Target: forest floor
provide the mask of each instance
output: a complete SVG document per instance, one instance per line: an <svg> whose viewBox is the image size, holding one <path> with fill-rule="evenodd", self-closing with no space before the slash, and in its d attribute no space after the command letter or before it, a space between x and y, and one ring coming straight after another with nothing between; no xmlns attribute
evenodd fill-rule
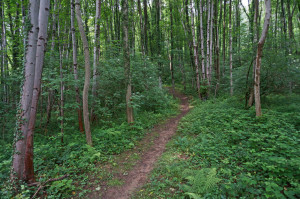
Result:
<svg viewBox="0 0 300 199"><path fill-rule="evenodd" d="M180 113L176 116L169 119L165 122L154 127L151 132L142 139L135 149L125 152L116 158L116 162L111 165L106 165L102 172L110 173L113 177L113 179L107 180L102 180L93 187L89 187L90 192L87 196L87 198L98 198L100 197L104 199L126 199L131 197L131 195L146 183L148 176L153 169L157 160L165 150L166 145L168 142L176 132L178 124L182 117L187 114L190 109L188 101L188 97L176 91L172 95L179 99L180 99Z"/></svg>

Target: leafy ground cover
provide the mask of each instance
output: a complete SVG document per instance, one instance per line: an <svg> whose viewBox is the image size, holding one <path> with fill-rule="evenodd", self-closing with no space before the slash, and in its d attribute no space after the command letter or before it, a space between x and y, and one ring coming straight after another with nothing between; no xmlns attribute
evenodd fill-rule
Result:
<svg viewBox="0 0 300 199"><path fill-rule="evenodd" d="M177 135L169 144L166 152L161 158L151 176L149 181L142 189L137 192L133 198L300 198L300 192L300 147L299 143L300 117L300 97L295 95L285 96L274 95L264 98L263 117L255 118L255 109L245 110L242 103L238 98L220 99L194 103L195 107L181 122Z"/></svg>
<svg viewBox="0 0 300 199"><path fill-rule="evenodd" d="M112 179L109 183L113 186L122 183L115 181L107 170L103 171L98 166L99 163L110 163L116 166L115 160L115 156L129 149L132 149L146 134L154 125L160 122L165 118L170 117L178 112L178 102L171 97L166 95L167 102L163 108L155 112L146 111L138 113L134 125L130 125L116 121L109 122L109 126L104 126L101 128L94 127L92 133L94 146L85 145L85 135L78 132L69 130L64 133L64 143L61 143L61 134L53 132L48 132L48 134L38 133L35 136L35 158L34 162L37 175L37 181L43 183L49 179L63 176L67 174L70 176L62 180L50 183L45 186L43 195L48 198L68 198L72 196L83 198L88 191L85 187L94 186L90 183L97 184L98 180L90 182L89 177L91 173L99 174L99 180L102 178ZM0 198L10 198L12 192L12 188L8 180L11 162L11 144L2 142L0 146L0 150L4 153L0 153ZM23 185L23 192L18 195L17 198L30 198L36 191L38 187L28 187Z"/></svg>

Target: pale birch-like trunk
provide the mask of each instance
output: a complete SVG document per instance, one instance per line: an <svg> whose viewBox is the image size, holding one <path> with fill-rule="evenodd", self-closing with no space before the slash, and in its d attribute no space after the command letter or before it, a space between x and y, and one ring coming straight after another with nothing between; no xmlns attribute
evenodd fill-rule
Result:
<svg viewBox="0 0 300 199"><path fill-rule="evenodd" d="M173 11L172 13L173 8L171 2L172 1L169 1L170 15L170 40L171 46L169 58L170 60L170 70L171 74L172 88L173 95L175 92L175 87L174 70L174 65L173 60L174 56L173 53L174 44L173 31Z"/></svg>
<svg viewBox="0 0 300 199"><path fill-rule="evenodd" d="M222 48L223 52L223 75L222 73L223 77L225 75L225 71L226 67L225 68L226 58L226 0L224 0L224 6L223 21L223 42L222 40L223 44L222 44L223 46Z"/></svg>
<svg viewBox="0 0 300 199"><path fill-rule="evenodd" d="M62 62L64 50L61 49L61 43L59 46L59 59L60 77L60 121L61 137L61 141L63 144L64 123L64 88L63 71L63 64ZM59 23L58 26L59 27ZM59 28L57 29L59 30Z"/></svg>
<svg viewBox="0 0 300 199"><path fill-rule="evenodd" d="M97 93L97 79L98 75L97 72L97 66L99 65L100 47L100 26L101 8L101 0L97 0L96 3L96 8L95 23L94 42L94 46L93 65L93 79L92 92L94 104L95 104L96 97ZM95 115L92 106L91 114L91 118L92 122L95 118Z"/></svg>
<svg viewBox="0 0 300 199"><path fill-rule="evenodd" d="M261 110L260 91L260 75L261 59L263 48L267 35L270 22L271 12L271 0L265 0L265 18L263 28L260 39L259 40L257 48L256 61L255 79L254 92L255 98L255 102L256 116L261 116L262 114Z"/></svg>
<svg viewBox="0 0 300 199"><path fill-rule="evenodd" d="M211 13L210 28L210 55L209 60L210 58L209 69L209 81L211 85L212 75L212 69L213 61L212 63L213 51L213 28L214 12L214 4L213 0L211 0Z"/></svg>
<svg viewBox="0 0 300 199"><path fill-rule="evenodd" d="M91 134L89 117L88 102L88 93L90 82L90 65L89 50L87 38L85 33L83 24L81 16L80 5L80 0L75 0L75 7L76 17L78 25L82 40L83 44L84 53L85 59L85 79L83 93L83 114L84 122L86 137L87 144L92 145L92 139Z"/></svg>
<svg viewBox="0 0 300 199"><path fill-rule="evenodd" d="M201 52L201 56L202 72L202 81L204 81L206 76L205 75L205 61L204 44L203 27L203 15L202 0L200 0L200 9L199 7L200 13L200 36Z"/></svg>
<svg viewBox="0 0 300 199"><path fill-rule="evenodd" d="M28 33L27 44L27 48L25 54L25 59L24 78L21 96L20 103L20 107L17 114L17 126L15 136L14 150L13 159L12 171L11 176L13 181L22 180L24 179L24 170L25 164L24 160L25 156L26 140L28 129L28 125L30 117L33 89L34 84L35 68L36 61L37 41L38 32L39 28L38 25L39 5L39 1L34 0L30 0L30 7L28 12L30 20L31 27Z"/></svg>
<svg viewBox="0 0 300 199"><path fill-rule="evenodd" d="M253 44L255 44L258 42L259 32L258 18L259 16L259 0L254 0L254 11L255 9L254 16L253 33L254 35L253 40ZM252 77L251 86L249 90L249 94L248 107L251 107L253 105L254 101L254 87L255 78L256 62L254 62L253 65L253 70ZM253 50L255 53L256 49L256 46L254 45L253 46Z"/></svg>
<svg viewBox="0 0 300 199"><path fill-rule="evenodd" d="M143 21L143 17L142 13L141 4L140 0L138 0L137 6L138 6L139 17L140 23L140 34L141 48L142 54L145 55L145 49L144 36L144 32Z"/></svg>
<svg viewBox="0 0 300 199"><path fill-rule="evenodd" d="M232 8L232 0L230 0L229 7L229 53L230 61L229 59L230 65L230 94L232 97L233 93L233 77L232 72L233 68L232 57L232 26L231 22Z"/></svg>
<svg viewBox="0 0 300 199"><path fill-rule="evenodd" d="M131 80L130 60L129 42L128 39L128 0L123 0L122 3L122 14L123 28L123 52L124 60L125 80L125 84L127 88L126 95L126 105L127 121L129 124L134 122L133 111L133 109L130 102L131 100L132 91Z"/></svg>
<svg viewBox="0 0 300 199"><path fill-rule="evenodd" d="M198 95L201 100L200 82L199 71L199 60L197 46L195 36L194 18L194 4L193 0L191 0L191 22L192 34L193 46L194 58L196 70L196 80Z"/></svg>
<svg viewBox="0 0 300 199"><path fill-rule="evenodd" d="M145 53L147 56L148 52L148 35L147 31L148 25L148 15L147 0L143 0L144 12L144 47Z"/></svg>
<svg viewBox="0 0 300 199"><path fill-rule="evenodd" d="M47 37L47 32L49 12L50 0L41 0L40 3L39 16L38 20L39 28L37 45L36 58L35 72L34 81L33 93L32 97L31 110L29 123L27 136L25 156L25 161L24 180L30 183L35 181L34 177L33 156L33 140L35 124L39 97L41 92L41 83L43 67L44 61L45 49Z"/></svg>
<svg viewBox="0 0 300 199"><path fill-rule="evenodd" d="M77 47L76 42L77 42L75 34L74 19L74 8L75 10L74 0L71 0L71 34L72 40L73 58L73 70L75 82L76 101L78 106L77 109L77 113L79 128L80 132L84 132L84 130L82 118L82 112L80 98L80 94L78 85L78 81L77 58Z"/></svg>
<svg viewBox="0 0 300 199"><path fill-rule="evenodd" d="M51 57L53 57L54 47L55 49L55 44L56 26L56 16L57 4L57 0L54 0L53 12L52 17L52 25L51 32L52 30L51 45ZM50 89L49 87L48 95L47 106L47 117L45 127L45 132L47 132L47 127L50 122L51 118L52 107L54 103L54 92L51 87Z"/></svg>
<svg viewBox="0 0 300 199"><path fill-rule="evenodd" d="M210 68L209 70L210 64L210 10L211 12L210 5L210 0L208 0L207 3L207 44L206 55L207 53L206 60L206 76L208 85L210 85Z"/></svg>

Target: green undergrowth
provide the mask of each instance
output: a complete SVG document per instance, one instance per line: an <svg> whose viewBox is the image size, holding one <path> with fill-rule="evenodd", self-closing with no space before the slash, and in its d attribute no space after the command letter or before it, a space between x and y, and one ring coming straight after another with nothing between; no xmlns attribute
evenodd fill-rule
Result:
<svg viewBox="0 0 300 199"><path fill-rule="evenodd" d="M300 186L299 182L300 176L300 137L299 133L300 127L300 99L299 95L282 96L274 95L263 98L263 117L256 118L254 107L248 110L244 109L242 101L238 98L220 99L197 103L187 116L182 119L176 137L168 144L167 151L160 159L150 178L150 182L137 192L133 198L241 198L300 198Z"/></svg>
<svg viewBox="0 0 300 199"><path fill-rule="evenodd" d="M169 102L164 107L166 108L155 112L146 111L136 114L135 122L132 126L126 123L110 122L110 127L94 127L92 131L93 147L86 144L85 135L75 131L66 131L63 136L65 141L61 143L61 134L48 131L48 135L36 132L35 137L34 160L34 164L36 175L36 180L40 182L44 182L52 178L57 178L67 174L70 176L62 180L46 184L44 188L45 192L41 191L46 198L69 198L75 196L83 199L85 194L88 190L83 189L90 184L88 175L101 172L97 166L98 163L112 162L115 155L119 154L127 150L134 148L137 143L155 124L159 123L174 114L178 113L178 101L174 100L169 96L168 98ZM12 188L8 181L11 163L11 145L3 142L0 147L1 152L0 157L0 198L11 198ZM38 187L30 187L22 186L23 192L19 194L16 198L30 198L36 191ZM111 181L112 185L117 182ZM105 175L109 175L107 172Z"/></svg>

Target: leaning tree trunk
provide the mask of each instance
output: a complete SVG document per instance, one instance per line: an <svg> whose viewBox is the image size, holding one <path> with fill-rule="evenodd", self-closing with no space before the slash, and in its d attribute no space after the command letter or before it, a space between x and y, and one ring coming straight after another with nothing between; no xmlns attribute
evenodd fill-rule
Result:
<svg viewBox="0 0 300 199"><path fill-rule="evenodd" d="M11 177L13 181L24 180L25 162L24 163L26 145L26 141L30 117L33 89L34 85L35 67L36 62L37 40L38 32L39 28L38 25L39 5L39 1L31 0L30 1L29 15L30 21L30 25L31 27L28 31L28 36L27 49L25 55L25 60L24 79L21 96L20 103L20 107L17 113L17 126L15 136L14 150Z"/></svg>
<svg viewBox="0 0 300 199"><path fill-rule="evenodd" d="M262 114L261 110L260 91L260 73L261 61L261 57L263 49L264 44L267 36L268 28L270 23L271 9L271 0L265 0L265 17L264 24L261 36L259 40L257 48L256 61L255 80L254 90L255 98L255 102L256 116L261 116Z"/></svg>
<svg viewBox="0 0 300 199"><path fill-rule="evenodd" d="M122 11L123 31L123 53L124 59L125 79L125 86L127 87L126 96L126 104L127 122L129 123L133 123L134 121L133 113L133 109L130 102L132 93L131 92L131 79L130 60L129 42L128 39L128 0L123 0L122 3Z"/></svg>
<svg viewBox="0 0 300 199"><path fill-rule="evenodd" d="M89 117L88 102L88 92L90 84L90 67L89 50L88 43L81 16L80 5L80 0L75 0L75 9L77 21L82 40L83 44L85 60L85 79L83 93L83 113L85 130L86 136L86 140L88 145L92 145L92 141L91 134Z"/></svg>
<svg viewBox="0 0 300 199"><path fill-rule="evenodd" d="M30 118L29 122L26 145L25 158L24 179L28 182L35 182L34 176L33 157L33 138L36 119L36 116L38 104L38 100L40 95L41 89L41 83L42 73L44 61L45 48L47 36L47 32L49 12L50 0L40 0L39 23L38 21L39 27L38 40L37 44L36 59L35 74L34 79L34 83L32 99Z"/></svg>

